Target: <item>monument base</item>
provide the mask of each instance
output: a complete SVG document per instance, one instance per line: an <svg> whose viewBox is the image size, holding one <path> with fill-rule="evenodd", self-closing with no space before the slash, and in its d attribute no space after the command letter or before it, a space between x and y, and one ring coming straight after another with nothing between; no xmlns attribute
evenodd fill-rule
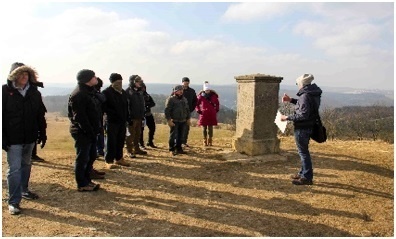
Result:
<svg viewBox="0 0 396 239"><path fill-rule="evenodd" d="M240 138L242 137L235 138L234 136L232 144L233 149L240 153L249 155L250 156L279 153L280 151L280 141L278 138L272 139L265 139L257 140L246 138Z"/></svg>

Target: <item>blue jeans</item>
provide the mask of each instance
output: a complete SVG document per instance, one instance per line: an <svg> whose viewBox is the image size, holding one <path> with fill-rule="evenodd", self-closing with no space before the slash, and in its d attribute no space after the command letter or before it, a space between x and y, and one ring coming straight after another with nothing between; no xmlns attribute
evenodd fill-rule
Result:
<svg viewBox="0 0 396 239"><path fill-rule="evenodd" d="M31 171L31 157L33 148L35 143L25 144L11 145L7 152L7 158L8 166L7 179L9 199L8 202L10 204L19 204L22 199L22 192L28 192L28 185L30 177Z"/></svg>
<svg viewBox="0 0 396 239"><path fill-rule="evenodd" d="M182 138L184 133L186 122L172 122L176 125L175 126L170 128L169 147L169 151L180 150L182 150L181 143L182 145Z"/></svg>
<svg viewBox="0 0 396 239"><path fill-rule="evenodd" d="M313 180L313 173L312 162L310 154L308 147L310 138L310 136L312 129L310 128L304 128L302 129L295 129L294 132L295 140L297 147L298 153L300 157L301 161L301 169L299 173L300 176L309 180Z"/></svg>
<svg viewBox="0 0 396 239"><path fill-rule="evenodd" d="M82 187L87 186L91 182L90 173L93 168L93 164L96 159L96 140L89 137L83 134L71 134L75 141L76 157L74 168L75 174L75 178L77 183L77 187Z"/></svg>

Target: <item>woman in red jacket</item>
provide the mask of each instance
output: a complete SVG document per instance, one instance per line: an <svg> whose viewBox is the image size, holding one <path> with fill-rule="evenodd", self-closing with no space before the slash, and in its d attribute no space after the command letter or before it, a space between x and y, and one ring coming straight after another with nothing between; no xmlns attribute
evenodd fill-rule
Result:
<svg viewBox="0 0 396 239"><path fill-rule="evenodd" d="M198 125L203 127L203 138L204 136L203 142L205 146L212 146L213 130L213 126L217 124L217 113L219 110L219 103L218 94L213 90L211 88L208 82L209 81L205 81L203 86L203 90L198 93L196 110L199 115Z"/></svg>

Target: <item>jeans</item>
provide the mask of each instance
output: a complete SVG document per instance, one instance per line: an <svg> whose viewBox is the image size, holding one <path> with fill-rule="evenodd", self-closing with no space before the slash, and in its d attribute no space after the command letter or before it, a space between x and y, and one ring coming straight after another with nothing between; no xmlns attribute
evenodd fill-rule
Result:
<svg viewBox="0 0 396 239"><path fill-rule="evenodd" d="M181 143L182 145L182 139L186 123L187 122L172 122L176 125L170 128L169 145L169 151L180 150L182 150Z"/></svg>
<svg viewBox="0 0 396 239"><path fill-rule="evenodd" d="M308 148L310 137L312 130L311 128L304 128L300 129L295 129L294 132L295 140L297 147L298 153L300 157L301 161L301 169L299 173L300 176L307 179L308 180L312 180L313 178L313 173L312 162L309 150Z"/></svg>
<svg viewBox="0 0 396 239"><path fill-rule="evenodd" d="M91 182L90 173L93 168L93 164L96 159L96 142L95 138L91 138L84 134L71 134L75 141L76 157L74 168L75 174L75 178L77 183L77 187L82 187L87 186Z"/></svg>
<svg viewBox="0 0 396 239"><path fill-rule="evenodd" d="M35 143L25 144L11 145L7 152L7 158L8 166L7 179L9 199L8 202L10 204L19 204L22 199L22 192L28 192L28 185L30 177L31 171L31 157L33 148Z"/></svg>

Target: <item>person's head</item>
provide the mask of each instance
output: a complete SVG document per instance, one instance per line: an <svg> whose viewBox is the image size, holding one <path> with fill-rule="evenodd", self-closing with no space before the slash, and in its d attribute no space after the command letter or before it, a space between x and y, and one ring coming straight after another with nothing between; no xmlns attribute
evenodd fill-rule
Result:
<svg viewBox="0 0 396 239"><path fill-rule="evenodd" d="M212 89L208 81L205 81L203 85L203 89L207 94L210 93L210 92Z"/></svg>
<svg viewBox="0 0 396 239"><path fill-rule="evenodd" d="M123 80L121 75L117 73L111 73L110 77L109 78L110 83L112 84L116 82L118 83L123 81L121 80Z"/></svg>
<svg viewBox="0 0 396 239"><path fill-rule="evenodd" d="M183 96L183 86L181 85L176 85L173 89L173 94L179 97Z"/></svg>
<svg viewBox="0 0 396 239"><path fill-rule="evenodd" d="M141 85L143 82L142 78L138 75L131 75L129 78L130 86L132 86L139 89L141 88Z"/></svg>
<svg viewBox="0 0 396 239"><path fill-rule="evenodd" d="M298 87L300 89L307 85L310 85L313 80L314 80L314 76L311 74L303 74L303 75L297 78L296 80L296 84Z"/></svg>
<svg viewBox="0 0 396 239"><path fill-rule="evenodd" d="M95 89L99 91L100 91L100 90L103 86L103 82L98 76L97 79L98 83L95 85Z"/></svg>
<svg viewBox="0 0 396 239"><path fill-rule="evenodd" d="M94 71L87 69L82 69L84 70L80 70L77 74L77 79L78 83L83 84L85 84L89 86L95 86L98 82Z"/></svg>
<svg viewBox="0 0 396 239"><path fill-rule="evenodd" d="M190 83L190 79L187 77L183 77L182 80L182 85L185 87L183 88L188 88Z"/></svg>
<svg viewBox="0 0 396 239"><path fill-rule="evenodd" d="M8 80L14 82L16 86L21 87L25 87L28 82L32 83L40 87L43 87L43 83L37 81L38 75L36 71L34 69L19 62L16 62L11 65L10 73L8 77Z"/></svg>

